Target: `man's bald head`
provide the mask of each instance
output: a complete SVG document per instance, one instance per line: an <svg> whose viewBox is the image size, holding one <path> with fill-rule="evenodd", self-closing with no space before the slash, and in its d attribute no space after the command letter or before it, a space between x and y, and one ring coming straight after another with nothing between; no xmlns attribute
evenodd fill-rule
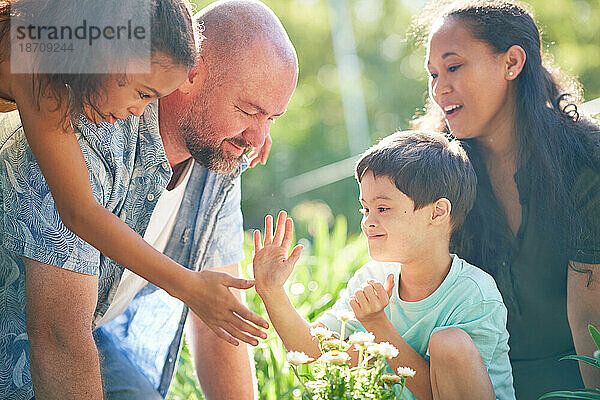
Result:
<svg viewBox="0 0 600 400"><path fill-rule="evenodd" d="M284 114L297 83L298 75L298 64L295 50L279 20L271 10L260 2L251 0L217 1L201 11L196 17L205 27L205 37L200 54L202 58L190 74L187 81L174 93L161 100L162 119L161 131L169 132L170 160L176 158L172 155L176 153L179 161L190 155L203 166L215 172L229 174L237 170L244 159L243 155L252 148L261 149L267 139L271 123Z"/></svg>
<svg viewBox="0 0 600 400"><path fill-rule="evenodd" d="M284 63L298 71L298 62L296 52L284 28L276 15L265 5L259 1L247 0L226 0L212 3L194 16L198 22L204 25L204 34L206 38L202 45L201 55L209 70L209 75L221 75L231 68L249 63L250 58L258 45L262 51L266 50L273 59Z"/></svg>

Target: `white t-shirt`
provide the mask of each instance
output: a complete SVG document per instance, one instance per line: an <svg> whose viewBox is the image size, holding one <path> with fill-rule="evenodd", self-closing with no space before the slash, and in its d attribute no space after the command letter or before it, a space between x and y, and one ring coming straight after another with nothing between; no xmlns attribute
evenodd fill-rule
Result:
<svg viewBox="0 0 600 400"><path fill-rule="evenodd" d="M164 190L157 202L152 214L146 231L143 239L160 252L164 251L173 230L178 212L180 207L191 172L194 163L192 159L178 185L173 190ZM114 297L107 311L98 321L96 325L98 327L110 321L122 313L140 290L148 283L145 279L126 269L124 269L120 282Z"/></svg>

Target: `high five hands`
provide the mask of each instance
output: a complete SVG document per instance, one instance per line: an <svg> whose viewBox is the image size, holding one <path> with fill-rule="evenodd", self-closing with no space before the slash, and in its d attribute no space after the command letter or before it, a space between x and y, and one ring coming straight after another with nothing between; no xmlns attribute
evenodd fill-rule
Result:
<svg viewBox="0 0 600 400"><path fill-rule="evenodd" d="M289 277L294 267L300 256L303 246L298 244L288 256L293 236L293 223L292 219L287 217L286 211L281 211L278 216L274 235L273 233L273 216L267 215L265 219L265 227L264 242L262 245L260 231L256 230L254 233L254 250L253 267L256 291L261 297L271 291L282 289L284 284Z"/></svg>

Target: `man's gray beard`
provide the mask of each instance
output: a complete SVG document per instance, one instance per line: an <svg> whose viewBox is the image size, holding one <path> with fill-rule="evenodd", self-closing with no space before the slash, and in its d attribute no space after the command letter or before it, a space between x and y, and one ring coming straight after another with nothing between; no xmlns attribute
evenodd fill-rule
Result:
<svg viewBox="0 0 600 400"><path fill-rule="evenodd" d="M179 129L187 149L195 160L204 167L216 173L224 175L229 175L233 173L238 169L242 162L243 156L235 158L228 158L224 153L220 143L209 139L214 131L211 128L204 120L197 121L199 126L197 130L193 128L191 121L194 117L180 118Z"/></svg>

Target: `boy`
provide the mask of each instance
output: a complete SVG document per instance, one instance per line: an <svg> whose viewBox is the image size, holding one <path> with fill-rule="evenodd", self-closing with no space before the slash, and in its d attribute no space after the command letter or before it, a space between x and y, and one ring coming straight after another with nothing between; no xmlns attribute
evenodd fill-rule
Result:
<svg viewBox="0 0 600 400"><path fill-rule="evenodd" d="M360 186L360 201L363 207L362 231L367 238L370 257L376 260L360 268L348 283L346 296L339 299L331 310L325 313L316 324L339 332L339 322L335 316L339 312L352 310L358 321L350 321L345 329L348 335L356 331L371 331L377 342L389 342L399 350L399 355L388 362L395 371L399 365L408 365L418 373L406 383L409 391L402 399L514 399L506 323L507 312L493 278L486 273L449 252L450 235L461 223L471 208L475 198L476 176L466 154L457 141L451 142L439 134L420 132L398 132L386 138L363 154L356 167L356 178ZM295 310L283 287L301 253L301 246L296 246L286 259L292 238L292 221L282 212L278 217L276 231L272 235L273 221L269 215L266 219L264 248L260 242L260 232L254 232L255 254L253 265L257 291L264 303L272 323L288 350L302 351L315 358L321 353L310 334L310 326Z"/></svg>

